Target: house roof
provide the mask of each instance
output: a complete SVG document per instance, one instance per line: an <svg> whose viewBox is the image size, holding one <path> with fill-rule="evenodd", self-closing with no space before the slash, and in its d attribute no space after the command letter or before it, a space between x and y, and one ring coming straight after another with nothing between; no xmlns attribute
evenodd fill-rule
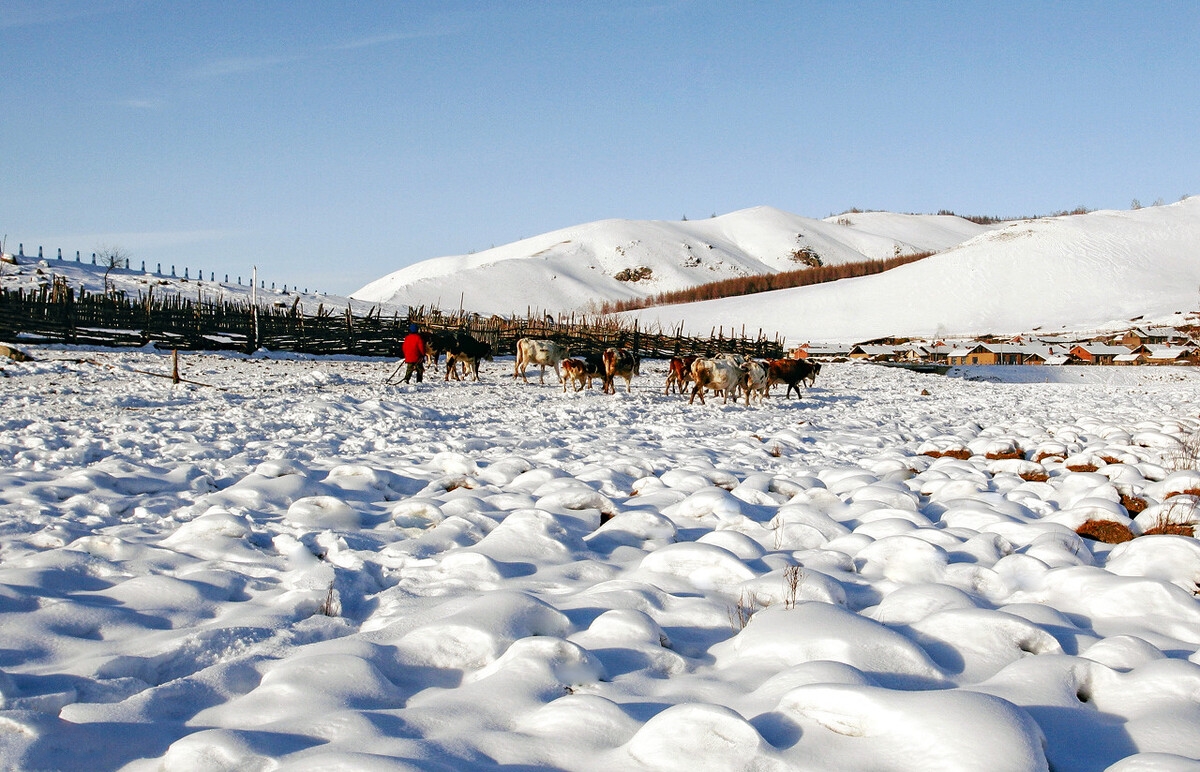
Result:
<svg viewBox="0 0 1200 772"><path fill-rule="evenodd" d="M1121 355L1130 353L1130 348L1123 346L1118 346L1095 343L1082 343L1077 345L1073 348L1079 348L1094 356L1097 355Z"/></svg>
<svg viewBox="0 0 1200 772"><path fill-rule="evenodd" d="M852 348L850 352L859 351L870 356L885 355L892 355L896 353L898 349L896 346L859 344Z"/></svg>
<svg viewBox="0 0 1200 772"><path fill-rule="evenodd" d="M1193 353L1195 349L1189 346L1153 346L1146 346L1147 352L1147 357L1153 359L1172 360L1187 356Z"/></svg>
<svg viewBox="0 0 1200 772"><path fill-rule="evenodd" d="M850 345L811 345L806 348L809 357L818 356L834 356L847 354L852 348Z"/></svg>

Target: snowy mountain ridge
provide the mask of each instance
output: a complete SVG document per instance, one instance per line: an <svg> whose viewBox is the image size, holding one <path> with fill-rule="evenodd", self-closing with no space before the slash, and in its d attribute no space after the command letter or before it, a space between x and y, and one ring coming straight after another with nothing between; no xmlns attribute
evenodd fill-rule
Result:
<svg viewBox="0 0 1200 772"><path fill-rule="evenodd" d="M737 324L777 331L792 341L858 341L891 335L919 337L957 337L986 333L1013 334L1035 330L1121 329L1134 320L1166 324L1181 323L1188 312L1195 311L1200 283L1200 199L1191 198L1170 205L1127 211L1106 210L1079 215L1016 221L982 233L932 257L876 275L818 285L691 304L651 308L630 314L644 324L677 324L683 319L688 329Z"/></svg>
<svg viewBox="0 0 1200 772"><path fill-rule="evenodd" d="M604 220L555 231L470 255L435 258L392 272L347 297L297 291L297 285L262 282L256 293L259 304L298 307L305 313L379 307L388 315L421 305L499 315L591 310L602 301L643 297L725 278L797 269L803 256L816 255L826 265L935 250L936 255L877 275L700 303L658 306L627 314L644 326L704 334L716 327L758 329L783 335L790 342L859 342L889 335L945 338L992 334L1124 329L1131 323L1179 325L1196 307L1200 281L1200 198L1190 198L1171 205L1022 220L983 226L958 216L852 212L816 221L763 206L695 222ZM30 289L49 285L52 276L62 276L69 286L99 293L107 286L130 296L176 294L200 300L250 300L250 284L180 277L26 256L0 266L0 287Z"/></svg>
<svg viewBox="0 0 1200 772"><path fill-rule="evenodd" d="M474 254L435 258L395 271L352 293L355 299L406 305L458 305L482 313L524 313L529 306L549 311L586 311L605 301L645 297L729 278L794 270L812 264L834 265L945 249L998 226L983 226L951 215L894 215L887 213L855 213L849 221L844 217L818 221L762 205L705 220L669 221L605 220L569 227Z"/></svg>

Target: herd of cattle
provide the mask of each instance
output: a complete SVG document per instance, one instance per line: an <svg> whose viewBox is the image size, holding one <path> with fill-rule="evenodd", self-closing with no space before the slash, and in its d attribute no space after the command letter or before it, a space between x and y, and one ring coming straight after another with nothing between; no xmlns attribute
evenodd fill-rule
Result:
<svg viewBox="0 0 1200 772"><path fill-rule="evenodd" d="M821 368L819 363L804 359L773 359L760 361L733 354L720 354L710 358L688 356L670 358L664 394L691 392L689 405L697 398L704 404L706 390L721 395L726 403L744 394L747 406L755 396L761 401L775 384L787 384L786 398L795 390L797 398L802 396L801 385L812 385ZM513 376L529 382L525 371L531 366L540 366L539 383L544 384L547 367L552 367L566 391L570 384L577 391L592 387L595 380L600 379L604 393L616 393L616 378L625 379L627 392L632 392L632 378L639 373L639 359L628 349L609 348L600 353L586 352L570 357L567 347L555 341L523 338L518 341ZM460 379L459 370L479 381L479 361L493 359L491 345L463 332L429 332L424 334L429 360L435 369L442 354L446 354L445 379Z"/></svg>

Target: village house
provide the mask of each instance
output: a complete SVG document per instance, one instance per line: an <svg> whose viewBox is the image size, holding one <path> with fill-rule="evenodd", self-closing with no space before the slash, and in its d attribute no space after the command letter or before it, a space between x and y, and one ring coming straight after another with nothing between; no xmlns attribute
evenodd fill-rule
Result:
<svg viewBox="0 0 1200 772"><path fill-rule="evenodd" d="M789 357L798 359L817 358L828 360L848 356L852 347L847 344L826 344L816 345L807 343L793 349L788 353Z"/></svg>
<svg viewBox="0 0 1200 772"><path fill-rule="evenodd" d="M1147 363L1147 351L1145 346L1140 346L1129 351L1129 353L1117 355L1114 359L1113 364L1120 366L1142 365Z"/></svg>
<svg viewBox="0 0 1200 772"><path fill-rule="evenodd" d="M932 363L946 363L948 355L954 348L954 347L942 341L924 344L920 346L919 350L922 354L924 361Z"/></svg>
<svg viewBox="0 0 1200 772"><path fill-rule="evenodd" d="M1051 350L1042 346L1028 345L1024 346L1006 343L978 343L972 346L957 348L947 354L947 363L951 365L1000 365L1043 364L1051 355Z"/></svg>
<svg viewBox="0 0 1200 772"><path fill-rule="evenodd" d="M1062 365L1071 364L1126 365L1162 364L1177 365L1200 365L1200 347L1178 330L1171 328L1143 328L1130 330L1118 339L1133 345L1119 345L1067 336L1019 335L1002 340L997 336L983 336L974 340L961 340L952 342L899 339L878 339L857 344L846 352L850 358L869 361L892 362L915 365L931 364L966 365ZM1142 339L1153 340L1166 339L1175 340L1175 344L1144 344L1135 342ZM807 353L812 356L817 351L806 345Z"/></svg>
<svg viewBox="0 0 1200 772"><path fill-rule="evenodd" d="M1145 363L1156 365L1193 365L1200 364L1200 353L1195 346L1173 346L1167 345L1161 346L1153 345L1144 347L1145 351Z"/></svg>
<svg viewBox="0 0 1200 772"><path fill-rule="evenodd" d="M1166 327L1152 328L1137 327L1128 331L1120 338L1114 342L1131 349L1146 345L1163 345L1168 344L1180 337L1179 332L1173 328Z"/></svg>
<svg viewBox="0 0 1200 772"><path fill-rule="evenodd" d="M879 361L894 361L898 358L896 345L857 344L849 350L848 356L853 359Z"/></svg>
<svg viewBox="0 0 1200 772"><path fill-rule="evenodd" d="M1044 349L1039 351L1034 351L1027 356L1023 364L1030 365L1046 366L1065 365L1071 363L1071 358L1065 354L1052 354L1050 349Z"/></svg>
<svg viewBox="0 0 1200 772"><path fill-rule="evenodd" d="M990 365L997 364L996 355L989 348L989 344L975 343L974 345L955 348L947 353L947 364L952 365Z"/></svg>
<svg viewBox="0 0 1200 772"><path fill-rule="evenodd" d="M1098 343L1084 343L1073 346L1070 350L1070 355L1082 364L1107 365L1113 364L1116 357L1130 353L1130 349L1123 346L1115 346Z"/></svg>

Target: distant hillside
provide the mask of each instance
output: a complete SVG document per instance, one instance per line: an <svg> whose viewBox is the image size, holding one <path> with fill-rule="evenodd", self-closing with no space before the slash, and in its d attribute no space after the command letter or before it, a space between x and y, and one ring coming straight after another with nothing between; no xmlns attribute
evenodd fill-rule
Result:
<svg viewBox="0 0 1200 772"><path fill-rule="evenodd" d="M565 229L476 254L425 261L380 279L348 298L296 291L295 285L259 288L260 303L341 312L349 303L358 314L380 304L384 315L404 314L408 305L437 304L448 310L462 307L479 313L524 314L528 306L549 312L592 309L602 300L652 296L666 290L696 286L717 280L793 270L814 257L826 266L938 250L938 254L881 274L804 287L629 312L628 319L702 335L717 327L785 334L790 342L854 342L890 335L929 337L1128 327L1131 320L1179 324L1200 305L1200 197L1169 205L1015 221L986 227L956 216L853 212L817 221L762 207L700 221L656 222L608 220ZM16 265L0 263L0 286L30 289L51 284L51 276L62 276L71 287L103 292L106 285L129 294L178 294L187 298L249 300L249 284L157 275L137 270L111 270L85 263L25 257Z"/></svg>
<svg viewBox="0 0 1200 772"><path fill-rule="evenodd" d="M834 265L945 249L998 226L982 226L955 216L868 213L851 215L850 223L806 218L769 207L758 207L704 220L688 221L650 221L606 220L575 226L474 254L431 259L394 272L352 293L354 299L405 305L435 305L448 309L463 308L489 314L525 313L528 306L552 312L596 310L602 302L645 297L720 280L794 270L807 265Z"/></svg>
<svg viewBox="0 0 1200 772"><path fill-rule="evenodd" d="M873 276L746 296L630 312L629 316L649 325L679 326L694 332L722 326L781 332L791 341L859 341L889 335L933 337L966 334L1092 329L1127 326L1134 318L1178 324L1200 304L1200 197L1169 205L1010 222L924 260ZM889 220L893 215L870 213L870 219ZM868 214L850 216L867 222Z"/></svg>
<svg viewBox="0 0 1200 772"><path fill-rule="evenodd" d="M228 282L207 272L200 276L168 275L140 270L119 268L107 269L103 266L72 260L8 255L13 262L0 262L0 287L12 290L36 291L42 287L50 287L55 277L61 278L73 290L84 290L89 293L124 292L130 299L151 294L156 297L178 295L188 300L248 302L254 294L261 305L298 306L304 313L315 314L319 308L328 311L344 311L348 303L358 312L365 313L370 304L360 302L356 303L345 297L302 291L294 284L263 283L256 293L251 288L249 275ZM403 313L405 309L388 308L389 313Z"/></svg>

